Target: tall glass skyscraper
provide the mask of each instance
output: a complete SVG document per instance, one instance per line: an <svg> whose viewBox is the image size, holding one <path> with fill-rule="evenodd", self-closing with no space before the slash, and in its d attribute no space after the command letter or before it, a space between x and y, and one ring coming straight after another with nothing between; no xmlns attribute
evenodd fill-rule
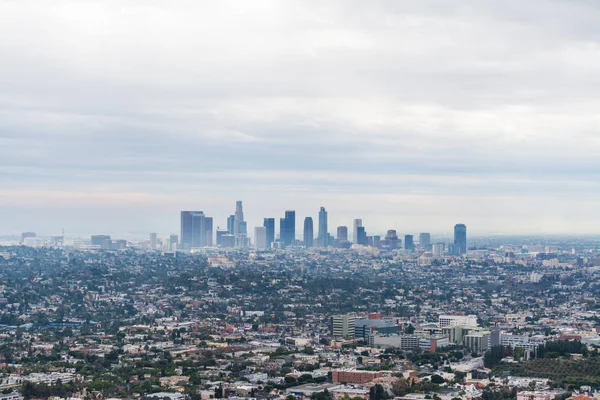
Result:
<svg viewBox="0 0 600 400"><path fill-rule="evenodd" d="M181 211L181 233L180 237L182 249L187 250L194 248L208 246L212 246L213 242L212 241L213 221L212 217L208 217L201 211Z"/></svg>
<svg viewBox="0 0 600 400"><path fill-rule="evenodd" d="M467 228L465 224L456 224L454 227L454 246L456 255L461 255L466 253L467 249Z"/></svg>
<svg viewBox="0 0 600 400"><path fill-rule="evenodd" d="M327 212L324 207L320 207L319 216L318 239L318 245L325 247L328 245L328 240L329 236L328 233L328 229ZM312 218L311 221L312 224Z"/></svg>
<svg viewBox="0 0 600 400"><path fill-rule="evenodd" d="M264 222L263 225L266 229L266 248L270 248L275 240L275 218L264 218Z"/></svg>
<svg viewBox="0 0 600 400"><path fill-rule="evenodd" d="M285 213L285 218L280 218L280 238L282 242L286 245L291 245L295 243L295 210L287 210Z"/></svg>
<svg viewBox="0 0 600 400"><path fill-rule="evenodd" d="M312 217L306 217L304 221L304 243L305 247L312 247L313 245L313 239L314 235L313 222Z"/></svg>

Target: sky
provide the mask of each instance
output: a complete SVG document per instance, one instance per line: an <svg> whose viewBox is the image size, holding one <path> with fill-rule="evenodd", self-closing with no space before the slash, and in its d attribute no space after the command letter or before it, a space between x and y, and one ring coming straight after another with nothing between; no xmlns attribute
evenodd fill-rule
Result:
<svg viewBox="0 0 600 400"><path fill-rule="evenodd" d="M455 223L466 223L470 234L598 234L600 217L600 23L600 2L589 0L416 0L255 0L249 1L147 0L55 1L0 0L0 233L37 232L41 235L107 233L124 236L165 235L179 232L179 210L201 210L215 218L215 226L225 227L225 218L235 210L235 200L242 200L250 232L266 217L282 217L286 209L296 209L298 228L306 215L316 220L320 205L328 208L330 232L361 217L369 235L396 229L400 233L450 233Z"/></svg>

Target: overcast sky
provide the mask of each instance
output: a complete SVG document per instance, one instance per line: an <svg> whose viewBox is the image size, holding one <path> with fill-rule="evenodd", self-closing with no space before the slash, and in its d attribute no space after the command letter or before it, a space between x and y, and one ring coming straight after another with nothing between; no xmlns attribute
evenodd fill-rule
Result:
<svg viewBox="0 0 600 400"><path fill-rule="evenodd" d="M504 233L599 233L600 222L600 2L589 0L334 1L318 0L159 1L155 0L48 1L0 0L0 233L19 233L26 230L55 235L63 226L68 234L109 233L124 235L168 234L179 230L179 209L204 210L222 227L238 200L243 200L250 231L267 216L280 218L286 209L296 209L298 228L307 214L316 219L320 205L328 208L331 232L338 225L352 226L352 218L362 218L368 233L377 234L394 227L399 233L450 232L454 223L465 222L471 234Z"/></svg>

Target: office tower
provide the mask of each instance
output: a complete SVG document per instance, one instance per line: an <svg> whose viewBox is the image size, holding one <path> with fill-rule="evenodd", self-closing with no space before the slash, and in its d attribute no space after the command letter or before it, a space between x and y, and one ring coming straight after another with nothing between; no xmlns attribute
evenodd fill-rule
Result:
<svg viewBox="0 0 600 400"><path fill-rule="evenodd" d="M367 246L368 244L367 234L365 228L361 226L360 226L356 228L357 230L357 240L356 244Z"/></svg>
<svg viewBox="0 0 600 400"><path fill-rule="evenodd" d="M204 242L204 246L213 246L213 218L211 217L205 217L204 226L204 236L205 234Z"/></svg>
<svg viewBox="0 0 600 400"><path fill-rule="evenodd" d="M425 248L429 247L431 244L431 237L430 233L420 233L419 238L419 243L420 247Z"/></svg>
<svg viewBox="0 0 600 400"><path fill-rule="evenodd" d="M263 226L259 227L255 227L254 232L254 237L255 247L258 249L263 249L267 248L267 228Z"/></svg>
<svg viewBox="0 0 600 400"><path fill-rule="evenodd" d="M355 317L351 315L339 315L330 317L330 328L331 334L334 338L353 339L355 336Z"/></svg>
<svg viewBox="0 0 600 400"><path fill-rule="evenodd" d="M293 245L295 242L295 210L289 210L285 212L285 218L280 218L280 238L282 242L286 245Z"/></svg>
<svg viewBox="0 0 600 400"><path fill-rule="evenodd" d="M328 233L328 229L327 212L324 207L320 207L319 215L318 238L318 245L324 247L328 245L327 241L329 236Z"/></svg>
<svg viewBox="0 0 600 400"><path fill-rule="evenodd" d="M312 217L306 217L304 221L304 246L307 247L312 247L313 245L314 230L313 229L313 222Z"/></svg>
<svg viewBox="0 0 600 400"><path fill-rule="evenodd" d="M270 248L274 242L275 240L275 218L264 218L264 222L263 225L266 229L266 233L267 247Z"/></svg>
<svg viewBox="0 0 600 400"><path fill-rule="evenodd" d="M246 224L245 224L243 212L242 201L236 201L236 210L234 216L234 235L247 235Z"/></svg>
<svg viewBox="0 0 600 400"><path fill-rule="evenodd" d="M443 256L443 255L445 251L445 244L443 243L437 243L432 246L432 252L434 256L439 257Z"/></svg>
<svg viewBox="0 0 600 400"><path fill-rule="evenodd" d="M34 238L36 237L36 233L34 232L23 232L21 235L21 239L20 243L22 244L24 243L26 238Z"/></svg>
<svg viewBox="0 0 600 400"><path fill-rule="evenodd" d="M216 233L216 245L218 246L223 246L222 239L223 236L228 234L228 231L226 230L221 230L217 228Z"/></svg>
<svg viewBox="0 0 600 400"><path fill-rule="evenodd" d="M194 248L208 246L212 246L212 237L213 221L212 217L208 217L201 211L181 211L181 248L187 250Z"/></svg>
<svg viewBox="0 0 600 400"><path fill-rule="evenodd" d="M374 235L373 238L374 247L375 245L376 247L381 240L381 236L379 235Z"/></svg>
<svg viewBox="0 0 600 400"><path fill-rule="evenodd" d="M362 227L362 219L355 219L353 223L353 243L358 244L358 228Z"/></svg>
<svg viewBox="0 0 600 400"><path fill-rule="evenodd" d="M154 250L155 249L157 248L157 241L158 243L157 237L157 233L150 233L149 236L149 243L150 249Z"/></svg>
<svg viewBox="0 0 600 400"><path fill-rule="evenodd" d="M413 235L405 235L404 240L404 249L409 251L413 251L414 249Z"/></svg>
<svg viewBox="0 0 600 400"><path fill-rule="evenodd" d="M234 233L235 217L234 215L230 215L227 219L227 230L229 234L233 235Z"/></svg>
<svg viewBox="0 0 600 400"><path fill-rule="evenodd" d="M461 255L466 253L467 249L467 230L466 225L462 224L456 224L454 227L454 243L455 247L454 251L454 255Z"/></svg>
<svg viewBox="0 0 600 400"><path fill-rule="evenodd" d="M171 251L175 251L177 248L178 242L179 240L178 235L174 234L171 234L169 238L169 248Z"/></svg>
<svg viewBox="0 0 600 400"><path fill-rule="evenodd" d="M235 243L236 237L232 234L226 234L221 236L221 246L225 248L231 248L235 246L236 242Z"/></svg>
<svg viewBox="0 0 600 400"><path fill-rule="evenodd" d="M110 235L92 235L91 238L91 244L94 246L98 246L102 249L111 249L112 242L111 239Z"/></svg>
<svg viewBox="0 0 600 400"><path fill-rule="evenodd" d="M347 241L348 239L348 228L345 226L341 226L337 227L337 239L341 241Z"/></svg>
<svg viewBox="0 0 600 400"><path fill-rule="evenodd" d="M112 249L121 250L125 250L127 246L127 241L123 239L119 239L111 243L110 248Z"/></svg>

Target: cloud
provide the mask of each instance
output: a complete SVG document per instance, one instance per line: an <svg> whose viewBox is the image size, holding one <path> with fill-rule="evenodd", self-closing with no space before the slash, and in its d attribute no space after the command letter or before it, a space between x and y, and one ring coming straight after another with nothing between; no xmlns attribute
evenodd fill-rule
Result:
<svg viewBox="0 0 600 400"><path fill-rule="evenodd" d="M369 230L383 233L386 229L446 231L456 221L466 222L471 232L546 233L592 233L595 229L588 221L597 217L600 140L598 134L600 31L595 17L600 8L596 2L556 0L447 2L349 1L177 1L22 1L0 2L0 183L0 215L6 232L50 229L48 225L67 225L68 230L82 233L102 230L119 232L178 231L177 210L187 208L202 209L224 222L236 199L245 200L250 227L289 208L315 216L320 205L328 207L333 223L350 225L353 216L362 216ZM69 209L89 216L75 219Z"/></svg>

